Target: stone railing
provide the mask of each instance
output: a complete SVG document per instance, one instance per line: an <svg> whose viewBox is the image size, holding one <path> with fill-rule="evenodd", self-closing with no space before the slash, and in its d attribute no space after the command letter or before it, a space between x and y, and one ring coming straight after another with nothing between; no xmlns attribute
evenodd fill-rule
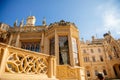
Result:
<svg viewBox="0 0 120 80"><path fill-rule="evenodd" d="M55 61L56 61L54 56L51 56L35 52L29 51L26 50L13 47L11 47L11 46L0 43L0 80L12 80L12 79L16 80L16 78L12 77L11 78L11 74L13 76L17 76L17 79L19 80L43 80L43 79L47 80L47 78L52 78L52 80L55 79L55 73L56 65ZM34 76L33 75L38 77L35 77L29 78L30 76ZM42 79L41 78L42 76Z"/></svg>

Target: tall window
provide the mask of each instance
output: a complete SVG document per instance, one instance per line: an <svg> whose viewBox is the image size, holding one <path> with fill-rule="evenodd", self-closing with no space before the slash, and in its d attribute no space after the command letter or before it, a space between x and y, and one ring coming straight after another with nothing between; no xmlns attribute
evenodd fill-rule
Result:
<svg viewBox="0 0 120 80"><path fill-rule="evenodd" d="M50 40L50 55L55 55L55 40L56 39L52 38Z"/></svg>
<svg viewBox="0 0 120 80"><path fill-rule="evenodd" d="M72 42L73 54L75 64L78 65L78 50L76 40L75 38L72 38Z"/></svg>
<svg viewBox="0 0 120 80"><path fill-rule="evenodd" d="M68 37L66 36L59 36L59 63L62 64L69 64L70 63L69 60L69 52L68 41Z"/></svg>

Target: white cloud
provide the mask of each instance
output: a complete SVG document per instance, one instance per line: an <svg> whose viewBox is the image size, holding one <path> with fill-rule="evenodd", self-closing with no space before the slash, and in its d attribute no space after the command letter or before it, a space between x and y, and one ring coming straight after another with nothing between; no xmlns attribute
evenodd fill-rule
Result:
<svg viewBox="0 0 120 80"><path fill-rule="evenodd" d="M97 10L99 13L99 14L102 18L103 23L102 27L105 29L100 28L99 30L100 32L103 31L103 32L111 30L109 31L113 32L117 37L118 35L120 39L120 13L119 15L120 12L118 7L116 7L118 6L114 4L112 0L111 1L98 6L97 9Z"/></svg>
<svg viewBox="0 0 120 80"><path fill-rule="evenodd" d="M112 9L111 10L107 11L109 10L105 11L104 11L103 15L102 15L105 28L107 29L114 30L120 29L120 17L119 19L120 14L119 16L117 12L115 11L117 10Z"/></svg>

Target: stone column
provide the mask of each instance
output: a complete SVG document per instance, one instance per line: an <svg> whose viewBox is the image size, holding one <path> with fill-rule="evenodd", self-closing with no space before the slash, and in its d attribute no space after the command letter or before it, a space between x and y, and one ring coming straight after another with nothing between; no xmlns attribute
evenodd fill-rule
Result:
<svg viewBox="0 0 120 80"><path fill-rule="evenodd" d="M55 56L57 57L56 61L59 66L59 46L58 43L59 45L58 39L59 41L58 37L59 38L57 34L57 31L55 29Z"/></svg>
<svg viewBox="0 0 120 80"><path fill-rule="evenodd" d="M20 37L20 33L18 33L16 40L15 47L19 47L19 43Z"/></svg>
<svg viewBox="0 0 120 80"><path fill-rule="evenodd" d="M51 78L55 78L56 76L56 61L54 56L50 56L49 58L48 69L48 77Z"/></svg>
<svg viewBox="0 0 120 80"><path fill-rule="evenodd" d="M8 44L9 45L11 45L11 42L13 38L13 34L11 34L10 37Z"/></svg>
<svg viewBox="0 0 120 80"><path fill-rule="evenodd" d="M83 67L83 60L81 51L80 46L80 41L78 37L77 42L78 46L77 44L78 50L78 58L79 66Z"/></svg>
<svg viewBox="0 0 120 80"><path fill-rule="evenodd" d="M72 43L72 39L71 30L70 28L68 37L69 47L69 52L70 60L70 64L71 66L75 66L75 64L73 56L73 52L72 45L73 47Z"/></svg>
<svg viewBox="0 0 120 80"><path fill-rule="evenodd" d="M44 49L43 51L44 47L43 44L44 46L44 32L42 32L42 38L40 42L40 52L44 53Z"/></svg>

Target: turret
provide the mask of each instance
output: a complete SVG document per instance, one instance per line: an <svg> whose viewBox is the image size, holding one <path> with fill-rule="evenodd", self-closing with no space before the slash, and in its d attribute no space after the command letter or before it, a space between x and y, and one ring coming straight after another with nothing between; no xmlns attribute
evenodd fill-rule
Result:
<svg viewBox="0 0 120 80"><path fill-rule="evenodd" d="M36 19L35 16L29 16L27 19L26 27L27 26L35 26Z"/></svg>

